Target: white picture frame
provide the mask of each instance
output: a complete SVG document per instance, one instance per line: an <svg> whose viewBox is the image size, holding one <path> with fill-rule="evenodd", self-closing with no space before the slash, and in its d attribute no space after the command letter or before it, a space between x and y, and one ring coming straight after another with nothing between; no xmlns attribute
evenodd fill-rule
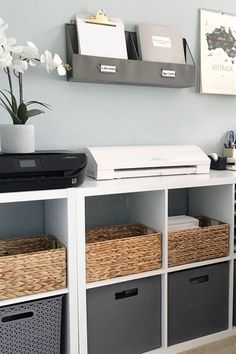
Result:
<svg viewBox="0 0 236 354"><path fill-rule="evenodd" d="M200 12L200 93L215 94L236 95L236 15L228 14L220 11L216 11L201 9Z"/></svg>

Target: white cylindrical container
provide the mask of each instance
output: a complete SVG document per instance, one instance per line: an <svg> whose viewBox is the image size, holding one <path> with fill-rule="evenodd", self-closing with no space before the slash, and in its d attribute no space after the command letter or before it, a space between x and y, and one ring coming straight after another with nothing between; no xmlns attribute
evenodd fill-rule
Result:
<svg viewBox="0 0 236 354"><path fill-rule="evenodd" d="M20 125L9 124L0 126L1 144L1 151L4 153L31 153L35 151L35 142L34 125Z"/></svg>

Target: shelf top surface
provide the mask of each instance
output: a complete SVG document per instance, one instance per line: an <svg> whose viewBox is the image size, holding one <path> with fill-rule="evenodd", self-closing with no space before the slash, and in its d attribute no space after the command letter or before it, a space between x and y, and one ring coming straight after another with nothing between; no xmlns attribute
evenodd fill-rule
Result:
<svg viewBox="0 0 236 354"><path fill-rule="evenodd" d="M147 191L154 191L170 189L187 188L205 186L223 185L236 183L236 172L227 170L223 171L215 171L211 170L209 174L204 174L169 176L141 177L98 181L87 177L82 185L77 188L77 192L85 196L91 196L107 194L129 193Z"/></svg>
<svg viewBox="0 0 236 354"><path fill-rule="evenodd" d="M36 190L28 191L6 192L0 193L0 203L13 202L29 201L38 200L60 199L64 199L68 198L68 191L69 189L54 189L52 190ZM73 188L69 188L71 189L75 189Z"/></svg>

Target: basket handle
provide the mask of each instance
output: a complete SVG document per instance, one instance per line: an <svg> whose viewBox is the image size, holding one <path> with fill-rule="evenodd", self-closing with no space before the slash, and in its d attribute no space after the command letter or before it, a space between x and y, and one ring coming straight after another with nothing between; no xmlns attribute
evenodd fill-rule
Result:
<svg viewBox="0 0 236 354"><path fill-rule="evenodd" d="M138 294L138 288L133 288L135 289L131 289L125 290L121 292L115 293L115 300L117 300L130 297L137 296Z"/></svg>
<svg viewBox="0 0 236 354"><path fill-rule="evenodd" d="M190 279L190 283L193 285L201 283L206 282L209 280L209 275L202 275L204 276L200 276L193 278Z"/></svg>
<svg viewBox="0 0 236 354"><path fill-rule="evenodd" d="M1 320L3 323L15 321L27 318L29 318L33 317L34 313L31 311L29 312L28 312L17 314L7 316L3 317L2 318Z"/></svg>

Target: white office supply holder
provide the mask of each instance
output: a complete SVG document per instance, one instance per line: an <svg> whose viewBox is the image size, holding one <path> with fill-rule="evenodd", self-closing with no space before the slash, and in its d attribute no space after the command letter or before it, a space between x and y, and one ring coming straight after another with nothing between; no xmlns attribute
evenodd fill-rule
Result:
<svg viewBox="0 0 236 354"><path fill-rule="evenodd" d="M231 158L232 158L236 159L236 149L228 148L224 148L224 156Z"/></svg>

